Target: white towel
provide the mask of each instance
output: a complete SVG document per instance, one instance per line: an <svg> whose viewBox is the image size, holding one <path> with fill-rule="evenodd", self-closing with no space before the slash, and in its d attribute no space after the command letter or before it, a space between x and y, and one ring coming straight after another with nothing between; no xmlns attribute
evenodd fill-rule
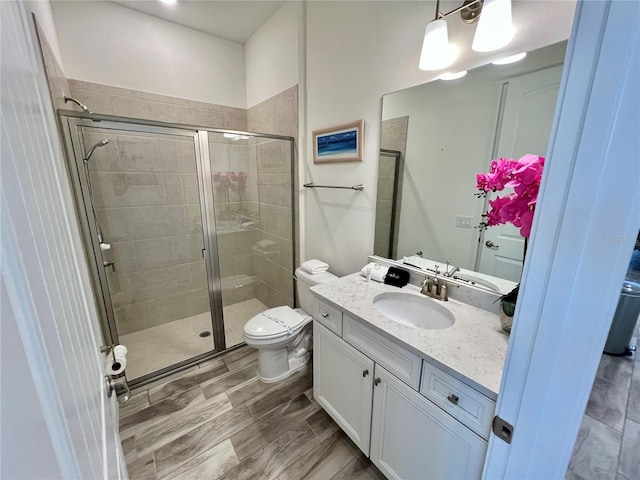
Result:
<svg viewBox="0 0 640 480"><path fill-rule="evenodd" d="M367 278L367 269L370 268L371 275L371 279L378 282L382 283L388 271L388 267L383 266L374 262L371 262L363 267L361 270L361 275Z"/></svg>
<svg viewBox="0 0 640 480"><path fill-rule="evenodd" d="M319 274L327 271L330 266L326 263L316 259L312 259L302 263L301 268L306 271L312 274Z"/></svg>

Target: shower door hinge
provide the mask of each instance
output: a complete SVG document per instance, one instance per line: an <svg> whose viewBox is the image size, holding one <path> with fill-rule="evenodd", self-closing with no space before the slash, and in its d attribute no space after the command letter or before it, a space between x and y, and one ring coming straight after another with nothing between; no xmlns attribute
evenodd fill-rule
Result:
<svg viewBox="0 0 640 480"><path fill-rule="evenodd" d="M498 416L495 416L493 420L492 427L493 432L496 436L504 441L508 444L511 444L514 429L513 425L510 424Z"/></svg>
<svg viewBox="0 0 640 480"><path fill-rule="evenodd" d="M205 251L207 250L203 248L201 251L202 257L203 258L205 258Z"/></svg>

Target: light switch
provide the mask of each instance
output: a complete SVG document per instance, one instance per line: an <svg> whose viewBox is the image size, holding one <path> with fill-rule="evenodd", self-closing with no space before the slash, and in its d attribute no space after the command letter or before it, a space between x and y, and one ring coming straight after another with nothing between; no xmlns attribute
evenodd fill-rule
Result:
<svg viewBox="0 0 640 480"><path fill-rule="evenodd" d="M466 216L456 216L456 227L465 228L472 228L472 217Z"/></svg>

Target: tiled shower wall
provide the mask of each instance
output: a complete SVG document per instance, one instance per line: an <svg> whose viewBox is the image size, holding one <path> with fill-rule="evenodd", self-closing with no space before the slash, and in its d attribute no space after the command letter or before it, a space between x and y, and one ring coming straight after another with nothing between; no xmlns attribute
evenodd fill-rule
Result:
<svg viewBox="0 0 640 480"><path fill-rule="evenodd" d="M214 183L219 256L223 286L223 301L226 306L246 299L247 290L240 296L234 292L251 277L253 295L267 306L293 305L291 209L291 146L289 141L264 138L254 138L235 142L210 134L210 148L214 173ZM241 193L222 189L215 183L215 173L242 172L247 175L246 189Z"/></svg>
<svg viewBox="0 0 640 480"><path fill-rule="evenodd" d="M294 239L291 226L292 206L298 212L298 192L297 148L295 148L293 161L294 169L294 205L291 204L291 171L289 142L271 140L258 144L256 150L257 160L258 206L260 220L258 238L266 248L263 253L254 252L254 267L258 283L258 299L268 306L293 305L292 277L293 273L292 242L299 246L299 223L295 221ZM247 115L247 126L250 131L294 137L294 142L297 147L298 125L298 88L294 86L249 109ZM295 264L299 264L299 258L296 254Z"/></svg>
<svg viewBox="0 0 640 480"><path fill-rule="evenodd" d="M377 192L375 232L374 241L374 254L384 257L389 256L389 247L391 227L396 231L394 237L397 241L399 213L401 206L401 195L397 198L395 224L391 225L393 205L393 188L395 176L395 156L379 155L379 166ZM383 121L381 129L381 149L400 151L400 163L398 185L398 192L402 191L403 168L406 146L409 117L405 116ZM395 251L391 253L391 258L398 258Z"/></svg>
<svg viewBox="0 0 640 480"><path fill-rule="evenodd" d="M207 282L202 254L203 238L200 207L193 140L120 131L92 129L84 135L86 149L106 137L110 143L95 150L89 162L95 205L104 240L112 248L102 253L105 260L114 262L115 272L106 268L119 334L124 334L209 311Z"/></svg>
<svg viewBox="0 0 640 480"><path fill-rule="evenodd" d="M243 130L247 130L247 115L245 109L210 104L186 99L115 87L77 80L69 79L71 96L85 104L95 113L166 122L215 128ZM66 109L74 109L67 105Z"/></svg>

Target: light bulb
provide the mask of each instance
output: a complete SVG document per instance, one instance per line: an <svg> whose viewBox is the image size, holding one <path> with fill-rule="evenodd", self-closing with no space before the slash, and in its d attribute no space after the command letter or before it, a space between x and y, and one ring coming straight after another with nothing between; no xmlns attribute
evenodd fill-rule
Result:
<svg viewBox="0 0 640 480"><path fill-rule="evenodd" d="M511 11L511 0L484 0L483 6L478 24L472 45L472 50L479 52L487 52L496 50L505 46L512 40L514 33Z"/></svg>
<svg viewBox="0 0 640 480"><path fill-rule="evenodd" d="M426 28L420 59L419 66L420 70L436 70L447 67L455 60L458 54L458 49L450 44L448 40L448 29L446 21L443 18L429 23Z"/></svg>

